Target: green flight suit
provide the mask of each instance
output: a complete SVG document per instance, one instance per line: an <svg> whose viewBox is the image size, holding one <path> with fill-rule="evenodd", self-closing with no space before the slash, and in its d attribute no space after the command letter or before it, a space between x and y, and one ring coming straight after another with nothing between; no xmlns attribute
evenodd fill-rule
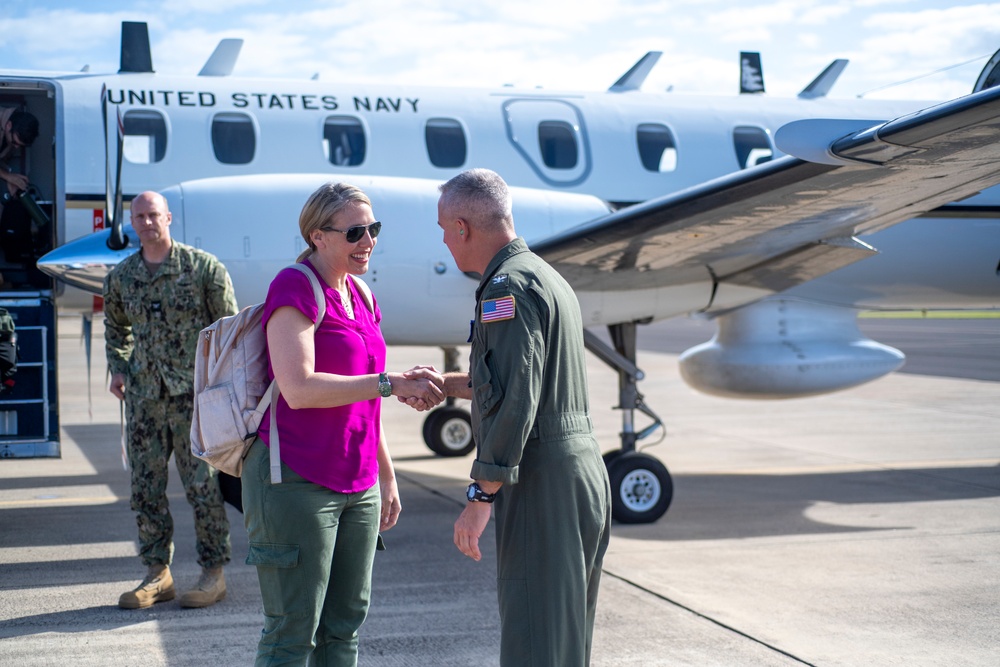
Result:
<svg viewBox="0 0 1000 667"><path fill-rule="evenodd" d="M200 331L218 318L238 312L233 286L225 267L213 255L174 241L167 258L151 276L138 251L125 259L109 273L104 282L105 341L109 371L125 375L129 462L131 469L131 507L136 513L139 532L140 558L144 564L171 563L173 552L173 523L166 496L168 462L172 454L189 502L194 510L199 565L210 569L230 562L229 525L214 469L191 454L190 433L192 415L194 358Z"/></svg>
<svg viewBox="0 0 1000 667"><path fill-rule="evenodd" d="M588 665L602 563L611 532L610 485L590 419L582 320L579 304L571 288L557 272L530 251L520 237L503 248L490 262L477 292L477 314L471 343L472 421L478 449L471 475L472 479L504 482L495 504L502 665L524 667L574 667Z"/></svg>

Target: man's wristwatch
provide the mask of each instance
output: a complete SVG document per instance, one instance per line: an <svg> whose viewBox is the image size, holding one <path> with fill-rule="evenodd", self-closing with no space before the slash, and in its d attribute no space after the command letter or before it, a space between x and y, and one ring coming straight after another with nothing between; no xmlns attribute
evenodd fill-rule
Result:
<svg viewBox="0 0 1000 667"><path fill-rule="evenodd" d="M493 503L496 497L496 493L487 493L481 488L477 482L472 482L467 488L467 501L474 502Z"/></svg>
<svg viewBox="0 0 1000 667"><path fill-rule="evenodd" d="M389 380L387 373L379 373L378 391L379 395L384 398L389 398L392 394L392 386Z"/></svg>

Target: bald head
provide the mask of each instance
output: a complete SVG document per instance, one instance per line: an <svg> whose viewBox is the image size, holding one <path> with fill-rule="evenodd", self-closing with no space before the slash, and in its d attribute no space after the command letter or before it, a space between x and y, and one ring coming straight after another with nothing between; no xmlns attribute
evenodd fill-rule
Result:
<svg viewBox="0 0 1000 667"><path fill-rule="evenodd" d="M166 199L159 193L151 191L147 191L140 194L133 199L130 206L131 221L133 229L139 237L146 258L162 255L170 248L171 243L169 229L172 219ZM152 251L154 255L148 255L147 250Z"/></svg>
<svg viewBox="0 0 1000 667"><path fill-rule="evenodd" d="M135 213L137 206L143 210L151 207L159 209L165 212L169 212L167 201L160 193L153 191L145 191L136 196L132 201L130 207L133 214Z"/></svg>

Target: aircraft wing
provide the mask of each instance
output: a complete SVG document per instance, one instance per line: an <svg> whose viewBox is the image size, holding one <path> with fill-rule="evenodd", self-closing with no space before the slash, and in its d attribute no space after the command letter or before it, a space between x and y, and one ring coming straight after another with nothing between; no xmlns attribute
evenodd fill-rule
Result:
<svg viewBox="0 0 1000 667"><path fill-rule="evenodd" d="M856 238L858 234L875 231L968 196L1000 182L1000 87L979 92L889 122L848 120L809 120L793 122L776 132L776 143L788 156L667 196L634 205L532 244L532 249L551 263L578 289L594 291L656 288L706 279L706 269L715 280L779 292L878 252Z"/></svg>

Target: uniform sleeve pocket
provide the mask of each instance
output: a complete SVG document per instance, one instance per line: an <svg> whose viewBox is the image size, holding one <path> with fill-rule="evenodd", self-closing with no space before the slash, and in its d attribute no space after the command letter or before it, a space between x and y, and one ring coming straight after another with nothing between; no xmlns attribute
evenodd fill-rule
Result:
<svg viewBox="0 0 1000 667"><path fill-rule="evenodd" d="M502 387L499 386L498 378L491 372L492 360L492 351L488 351L480 362L474 366L473 375L473 399L479 407L481 416L486 417L493 413L499 405L503 397Z"/></svg>
<svg viewBox="0 0 1000 667"><path fill-rule="evenodd" d="M251 542L245 564L259 566L281 568L293 568L298 565L299 557L299 546L287 544L255 543Z"/></svg>

